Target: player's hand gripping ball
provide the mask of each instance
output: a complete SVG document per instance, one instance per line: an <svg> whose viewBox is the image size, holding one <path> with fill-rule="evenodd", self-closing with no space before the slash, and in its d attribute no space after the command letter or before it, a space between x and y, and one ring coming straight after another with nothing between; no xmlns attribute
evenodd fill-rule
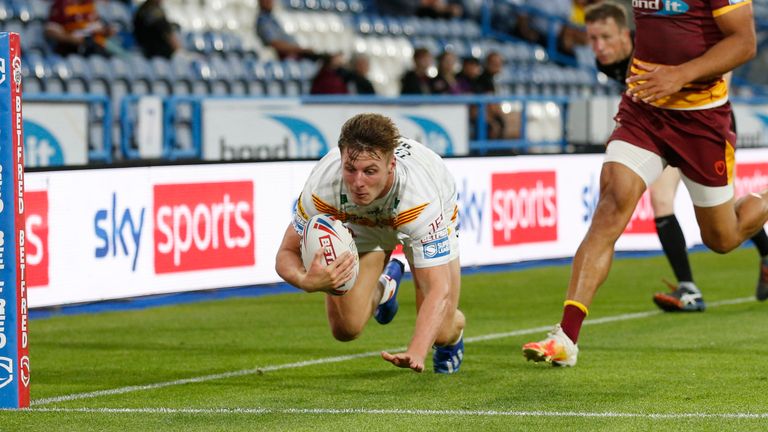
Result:
<svg viewBox="0 0 768 432"><path fill-rule="evenodd" d="M310 218L304 228L301 245L301 253L305 270L309 268L318 249L323 250L321 262L326 266L334 261L345 252L351 252L355 260L355 266L353 276L350 280L329 292L335 295L343 295L353 287L359 270L358 254L354 240L349 230L341 221L326 214L319 214Z"/></svg>

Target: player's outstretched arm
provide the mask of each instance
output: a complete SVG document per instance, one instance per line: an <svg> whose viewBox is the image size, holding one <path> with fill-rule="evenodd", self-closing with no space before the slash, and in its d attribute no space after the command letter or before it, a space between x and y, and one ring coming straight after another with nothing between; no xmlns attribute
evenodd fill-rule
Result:
<svg viewBox="0 0 768 432"><path fill-rule="evenodd" d="M756 52L756 38L754 21L751 4L747 4L715 18L717 24L723 34L724 38L699 57L677 66L659 66L647 67L637 66L646 72L629 78L626 83L640 83L627 90L627 94L638 100L650 103L678 92L684 85L694 81L722 75L745 63L754 57Z"/></svg>
<svg viewBox="0 0 768 432"><path fill-rule="evenodd" d="M342 255L335 261L326 267L321 263L322 257L322 250L317 251L308 272L305 269L301 258L300 237L289 223L286 230L277 254L275 269L279 276L292 285L307 292L330 291L351 279L354 274L354 268L355 260L353 255L348 252Z"/></svg>
<svg viewBox="0 0 768 432"><path fill-rule="evenodd" d="M434 343L439 332L450 312L458 306L451 299L450 293L451 281L450 263L437 266L425 268L412 268L414 281L424 297L419 309L413 335L406 352L394 354L382 352L382 358L399 367L407 367L419 372L423 371L426 354Z"/></svg>

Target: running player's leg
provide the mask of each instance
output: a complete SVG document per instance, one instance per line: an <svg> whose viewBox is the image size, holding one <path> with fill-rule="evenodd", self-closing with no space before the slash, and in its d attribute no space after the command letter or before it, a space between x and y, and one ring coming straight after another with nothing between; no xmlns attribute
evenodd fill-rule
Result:
<svg viewBox="0 0 768 432"><path fill-rule="evenodd" d="M759 230L757 234L753 235L751 239L753 243L756 247L761 258L760 261L760 267L758 281L756 289L756 298L760 301L765 301L768 297L768 236L764 228Z"/></svg>
<svg viewBox="0 0 768 432"><path fill-rule="evenodd" d="M333 335L338 341L349 341L358 337L381 300L383 288L379 281L380 276L385 265L389 260L390 253L383 251L373 251L359 254L359 270L355 286L342 296L326 295L326 307L329 324Z"/></svg>
<svg viewBox="0 0 768 432"><path fill-rule="evenodd" d="M736 200L732 197L732 188L728 188L728 192L723 191L723 188L706 187L698 184L683 176L684 181L691 195L704 244L714 251L720 253L726 253L734 249L761 230L768 219L768 190L761 193L749 194Z"/></svg>
<svg viewBox="0 0 768 432"><path fill-rule="evenodd" d="M640 176L624 164L613 162L608 162L603 165L600 183L600 197L589 229L575 255L566 299L577 301L586 307L590 305L597 289L606 278L612 262L615 243L626 227L642 194L647 186Z"/></svg>
<svg viewBox="0 0 768 432"><path fill-rule="evenodd" d="M672 268L678 283L670 286L671 291L654 293L653 301L662 310L671 312L682 311L702 311L706 308L704 300L700 290L694 283L689 261L686 241L682 230L674 213L674 199L681 178L679 169L668 166L661 175L650 187L651 202L654 210L657 233L665 255Z"/></svg>
<svg viewBox="0 0 768 432"><path fill-rule="evenodd" d="M600 178L600 197L589 229L578 249L572 265L572 271L561 321L544 340L523 345L523 354L529 360L550 362L555 365L575 366L578 353L577 341L582 324L598 288L605 280L612 264L615 243L626 227L647 184L651 183L660 175L666 164L659 155L624 141L612 141L608 147Z"/></svg>
<svg viewBox="0 0 768 432"><path fill-rule="evenodd" d="M680 178L679 169L668 166L657 180L649 186L649 190L652 206L654 211L656 230L665 255L679 283L684 282L694 282L688 258L686 241L682 230L674 212L674 201Z"/></svg>

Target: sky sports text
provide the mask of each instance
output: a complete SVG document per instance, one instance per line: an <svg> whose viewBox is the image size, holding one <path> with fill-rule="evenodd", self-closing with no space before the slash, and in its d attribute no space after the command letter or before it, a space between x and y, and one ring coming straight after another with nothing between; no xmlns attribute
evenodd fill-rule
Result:
<svg viewBox="0 0 768 432"><path fill-rule="evenodd" d="M155 274L255 265L254 204L253 181L229 182L155 185L153 189L152 238ZM145 220L146 206L131 208L120 203L118 192L113 192L109 206L97 210L94 215L94 232L97 242L94 252L97 259L129 259L131 271L137 270L147 224Z"/></svg>

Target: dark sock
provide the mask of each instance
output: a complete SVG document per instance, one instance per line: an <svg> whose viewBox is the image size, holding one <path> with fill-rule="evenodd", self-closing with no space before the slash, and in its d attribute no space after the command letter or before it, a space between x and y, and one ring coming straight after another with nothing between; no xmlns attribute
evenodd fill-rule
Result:
<svg viewBox="0 0 768 432"><path fill-rule="evenodd" d="M751 239L757 248L761 257L765 257L768 256L768 236L766 233L765 229L761 229L758 233L754 235Z"/></svg>
<svg viewBox="0 0 768 432"><path fill-rule="evenodd" d="M658 236L664 252L674 272L678 282L693 282L692 272L689 264L686 241L681 228L674 214L672 215L656 218L655 223Z"/></svg>
<svg viewBox="0 0 768 432"><path fill-rule="evenodd" d="M583 310L576 306L570 304L564 305L563 316L560 325L565 334L575 343L577 343L579 332L586 314Z"/></svg>

